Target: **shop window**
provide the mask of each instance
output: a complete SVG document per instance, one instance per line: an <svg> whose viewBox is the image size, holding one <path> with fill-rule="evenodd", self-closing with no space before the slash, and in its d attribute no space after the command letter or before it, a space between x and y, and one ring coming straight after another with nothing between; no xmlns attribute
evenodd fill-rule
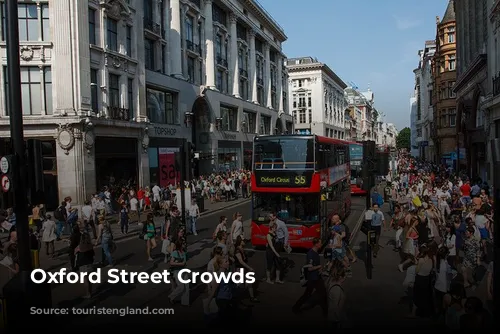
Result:
<svg viewBox="0 0 500 334"><path fill-rule="evenodd" d="M169 124L179 124L178 98L178 94L175 92L165 91L161 91L149 88L147 88L147 114L149 119L152 123Z"/></svg>
<svg viewBox="0 0 500 334"><path fill-rule="evenodd" d="M222 121L222 130L225 131L237 131L237 114L238 110L233 108L221 106L220 109L220 113Z"/></svg>

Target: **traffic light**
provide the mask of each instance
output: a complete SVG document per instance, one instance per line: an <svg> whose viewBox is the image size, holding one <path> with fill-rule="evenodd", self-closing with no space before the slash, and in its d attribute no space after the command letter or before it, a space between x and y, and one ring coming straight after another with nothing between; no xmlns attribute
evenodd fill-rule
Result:
<svg viewBox="0 0 500 334"><path fill-rule="evenodd" d="M381 176L384 176L388 174L389 170L389 152L378 152L377 155L377 174Z"/></svg>
<svg viewBox="0 0 500 334"><path fill-rule="evenodd" d="M364 167L366 167L369 173L371 173L376 170L376 149L375 142L373 141L364 141L363 144L363 159Z"/></svg>

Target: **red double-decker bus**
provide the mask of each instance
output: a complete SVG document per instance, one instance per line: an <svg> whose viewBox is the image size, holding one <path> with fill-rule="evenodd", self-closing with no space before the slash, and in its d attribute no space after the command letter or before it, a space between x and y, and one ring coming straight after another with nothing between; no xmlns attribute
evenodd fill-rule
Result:
<svg viewBox="0 0 500 334"><path fill-rule="evenodd" d="M307 248L312 247L312 238L319 237L325 240L329 236L328 225L329 218L335 213L340 215L343 220L350 212L351 206L349 154L349 142L313 135L284 135L272 136L259 136L254 139L253 164L253 171L251 180L252 198L252 210L251 241L254 246L266 246L266 238L268 231L270 212L276 212L279 218L288 225L290 246L294 248Z"/></svg>

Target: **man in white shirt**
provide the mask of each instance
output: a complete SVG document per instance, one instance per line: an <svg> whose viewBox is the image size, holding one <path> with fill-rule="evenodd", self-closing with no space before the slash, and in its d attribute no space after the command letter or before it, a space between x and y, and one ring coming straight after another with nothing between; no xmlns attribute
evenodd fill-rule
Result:
<svg viewBox="0 0 500 334"><path fill-rule="evenodd" d="M189 225L186 232L191 233L196 236L197 235L196 224L198 218L200 214L199 208L197 204L195 199L192 199L191 205L189 209L189 217L190 227Z"/></svg>
<svg viewBox="0 0 500 334"><path fill-rule="evenodd" d="M156 183L152 189L153 195L153 202L159 202L160 200L160 193L161 189Z"/></svg>
<svg viewBox="0 0 500 334"><path fill-rule="evenodd" d="M139 202L136 197L132 197L129 202L130 208L129 215L130 219L130 223L135 222L140 222L140 214L138 209L139 203Z"/></svg>
<svg viewBox="0 0 500 334"><path fill-rule="evenodd" d="M86 201L83 206L80 213L81 213L81 218L83 219L85 228L87 229L90 226L91 229L95 240L96 239L97 239L94 216L94 211L91 205L90 201Z"/></svg>

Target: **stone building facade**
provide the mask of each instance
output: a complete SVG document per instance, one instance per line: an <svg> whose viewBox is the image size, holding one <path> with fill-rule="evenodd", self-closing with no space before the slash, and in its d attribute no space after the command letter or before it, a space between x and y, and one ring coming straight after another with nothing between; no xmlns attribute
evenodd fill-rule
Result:
<svg viewBox="0 0 500 334"><path fill-rule="evenodd" d="M454 7L454 1L449 1L444 15L442 19L436 17L436 50L433 61L433 86L432 90L433 96L433 100L434 126L431 132L431 136L434 142L435 148L436 162L456 166L457 140L457 134L456 130L457 118L456 96L454 89L457 74L456 31L456 27Z"/></svg>
<svg viewBox="0 0 500 334"><path fill-rule="evenodd" d="M71 196L76 206L105 185L120 182L146 186L156 183L164 185L178 181L178 169L162 174L163 167L174 166L171 153L175 155L184 140L192 142L202 158L195 163L194 173L198 175L216 170L250 167L253 136L260 134L272 134L293 131L292 117L288 113L287 83L288 78L281 46L287 38L283 29L255 0L218 0L191 1L171 0L98 0L52 1L19 2L21 75L25 137L42 140L47 207L53 207L64 197ZM3 65L0 69L0 156L9 152L9 111L7 107L6 56L5 34L2 30L0 45ZM3 6L1 19L6 20ZM3 196L3 204L10 200Z"/></svg>

